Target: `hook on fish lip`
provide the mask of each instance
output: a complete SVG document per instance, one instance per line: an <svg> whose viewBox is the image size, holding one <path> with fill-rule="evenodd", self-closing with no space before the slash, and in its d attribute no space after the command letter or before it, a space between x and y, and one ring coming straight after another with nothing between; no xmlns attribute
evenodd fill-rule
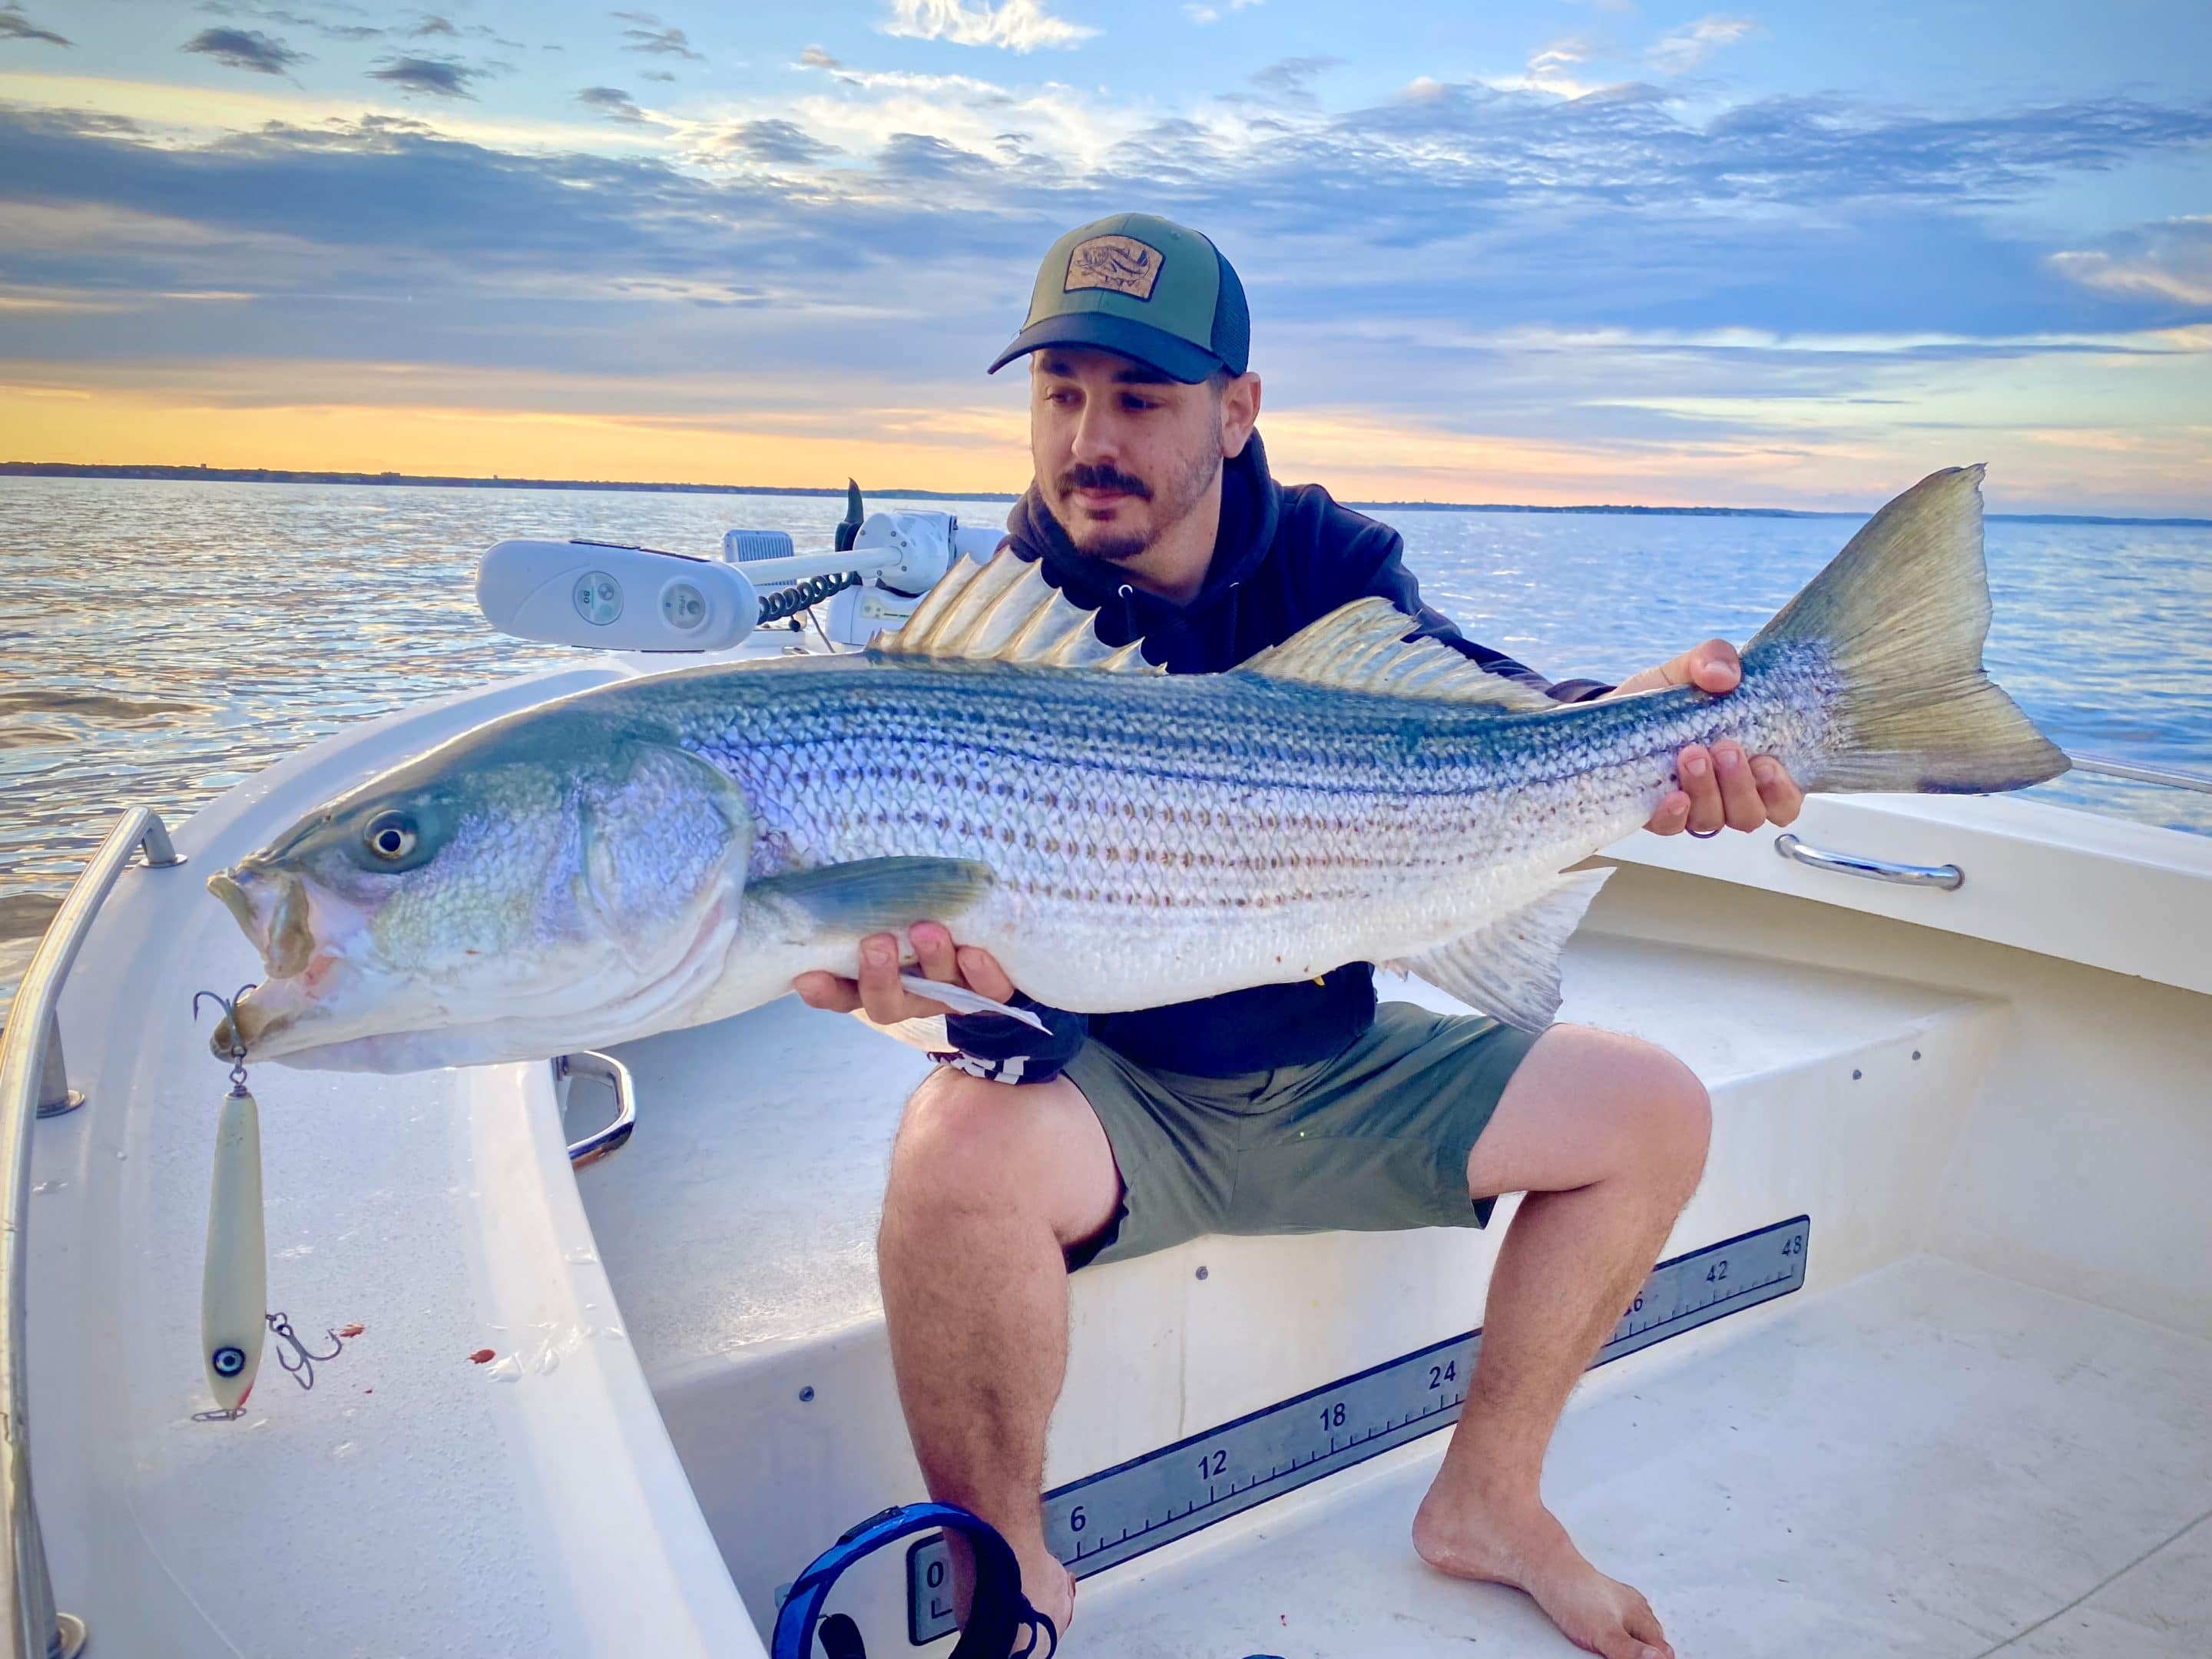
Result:
<svg viewBox="0 0 2212 1659"><path fill-rule="evenodd" d="M202 1000L213 1001L223 1012L211 1036L210 1048L216 1056L232 1060L231 1079L234 1094L245 1092L246 1079L245 1066L250 1046L239 1034L237 1007L258 986L251 982L240 987L227 998L218 992L203 989L195 993L191 1005L193 1019L198 1020Z"/></svg>
<svg viewBox="0 0 2212 1659"><path fill-rule="evenodd" d="M210 1049L219 1059L233 1059L241 1049L258 1054L265 1054L268 1042L293 1025L297 1009L289 1006L297 1000L282 982L247 986L224 1006L225 1012L210 1035Z"/></svg>

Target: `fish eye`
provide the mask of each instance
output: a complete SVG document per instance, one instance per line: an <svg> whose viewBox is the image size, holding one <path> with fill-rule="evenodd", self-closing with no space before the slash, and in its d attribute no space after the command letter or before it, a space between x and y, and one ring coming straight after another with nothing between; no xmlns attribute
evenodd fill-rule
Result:
<svg viewBox="0 0 2212 1659"><path fill-rule="evenodd" d="M380 860L395 863L406 858L418 846L419 834L414 820L404 811L386 811L372 818L364 830L364 842L371 854Z"/></svg>
<svg viewBox="0 0 2212 1659"><path fill-rule="evenodd" d="M226 1378L235 1377L245 1370L246 1355L237 1346L226 1346L215 1351L212 1358L213 1367L218 1375Z"/></svg>

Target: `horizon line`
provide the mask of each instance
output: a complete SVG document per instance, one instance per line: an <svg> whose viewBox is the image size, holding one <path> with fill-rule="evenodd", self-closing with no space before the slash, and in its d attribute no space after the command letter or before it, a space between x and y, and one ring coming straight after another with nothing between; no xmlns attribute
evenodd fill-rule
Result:
<svg viewBox="0 0 2212 1659"><path fill-rule="evenodd" d="M173 465L0 461L0 477L88 477L117 480L323 484L371 487L449 488L844 497L849 486L799 486L427 475L316 469L250 468ZM1343 501L1352 509L1677 516L1865 519L1875 510L1719 506L1658 506L1628 503L1540 504L1396 500ZM2026 523L2069 523L2153 527L2212 528L2212 518L2089 514L1986 512L1985 520ZM1014 501L1020 498L1017 492L884 487L863 491L863 499Z"/></svg>

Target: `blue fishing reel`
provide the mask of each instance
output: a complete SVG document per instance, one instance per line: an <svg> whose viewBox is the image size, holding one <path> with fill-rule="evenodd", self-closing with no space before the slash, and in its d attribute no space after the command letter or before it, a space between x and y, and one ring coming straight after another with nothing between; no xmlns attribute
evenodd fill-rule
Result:
<svg viewBox="0 0 2212 1659"><path fill-rule="evenodd" d="M971 1610L950 1659L1052 1659L1059 1634L1049 1619L1032 1609L1021 1589L1019 1566L1011 1548L994 1528L965 1510L951 1504L925 1503L885 1510L854 1527L813 1561L792 1584L780 1609L771 1643L771 1659L811 1659L817 1629L824 1659L866 1659L866 1648L855 1622L842 1613L823 1619L821 1612L837 1578L859 1559L903 1538L935 1530L958 1534L969 1542L975 1565Z"/></svg>

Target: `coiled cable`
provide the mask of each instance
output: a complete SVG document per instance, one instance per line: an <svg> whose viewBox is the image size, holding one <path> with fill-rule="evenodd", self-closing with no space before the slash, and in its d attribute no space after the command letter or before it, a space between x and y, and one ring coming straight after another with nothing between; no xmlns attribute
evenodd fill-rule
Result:
<svg viewBox="0 0 2212 1659"><path fill-rule="evenodd" d="M847 588L859 586L864 581L861 574L856 571L834 574L827 574L809 578L761 598L757 626L763 626L793 617Z"/></svg>

